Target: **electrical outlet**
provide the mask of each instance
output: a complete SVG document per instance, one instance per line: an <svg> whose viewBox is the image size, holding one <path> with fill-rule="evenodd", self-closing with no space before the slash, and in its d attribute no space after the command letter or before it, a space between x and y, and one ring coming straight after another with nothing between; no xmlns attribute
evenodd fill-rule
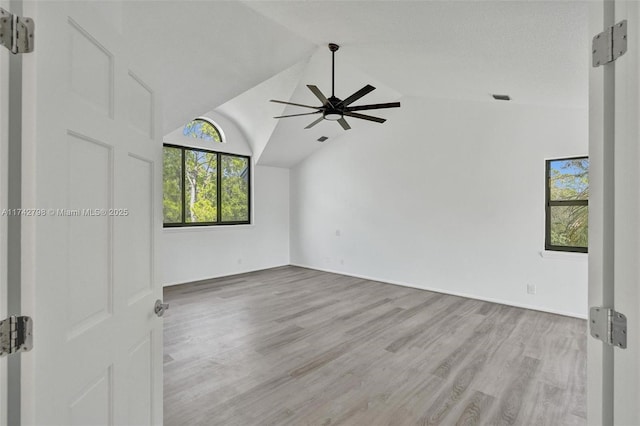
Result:
<svg viewBox="0 0 640 426"><path fill-rule="evenodd" d="M527 292L528 294L535 295L536 293L536 285L534 284L527 284Z"/></svg>
<svg viewBox="0 0 640 426"><path fill-rule="evenodd" d="M340 264L343 265L344 265L344 259L340 259Z"/></svg>
<svg viewBox="0 0 640 426"><path fill-rule="evenodd" d="M237 261L238 264L242 264L242 258L238 258Z"/></svg>
<svg viewBox="0 0 640 426"><path fill-rule="evenodd" d="M337 237L341 236L341 231L338 229L336 229L335 234L336 238Z"/></svg>

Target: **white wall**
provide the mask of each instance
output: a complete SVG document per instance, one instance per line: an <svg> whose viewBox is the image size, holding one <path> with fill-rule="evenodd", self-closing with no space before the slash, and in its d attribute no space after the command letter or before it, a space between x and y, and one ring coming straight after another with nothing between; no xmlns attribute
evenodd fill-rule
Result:
<svg viewBox="0 0 640 426"><path fill-rule="evenodd" d="M252 170L252 225L245 225L175 228L164 228L162 236L162 254L163 284L171 285L285 265L289 264L289 169L261 166L255 166ZM222 116L210 115L225 133L227 143L214 145L191 138L186 138L173 134L166 136L165 142L184 145L204 147L208 149L247 155L251 155L251 151L244 137L232 121Z"/></svg>
<svg viewBox="0 0 640 426"><path fill-rule="evenodd" d="M291 263L428 289L582 317L586 316L587 298L587 256L583 254L544 254L544 205L545 159L588 154L587 109L562 109L503 102L474 102L404 98L400 114L385 113L391 119L381 126L371 125L339 138L297 166L291 173ZM537 285L537 295L526 294L527 283Z"/></svg>

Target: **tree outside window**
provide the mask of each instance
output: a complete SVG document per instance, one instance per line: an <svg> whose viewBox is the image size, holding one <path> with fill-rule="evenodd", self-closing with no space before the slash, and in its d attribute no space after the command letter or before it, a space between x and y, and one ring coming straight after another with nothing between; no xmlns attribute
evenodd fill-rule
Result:
<svg viewBox="0 0 640 426"><path fill-rule="evenodd" d="M184 126L183 131L183 135L214 142L222 143L223 141L220 130L208 119L204 118L196 118Z"/></svg>
<svg viewBox="0 0 640 426"><path fill-rule="evenodd" d="M250 223L250 157L220 153L212 151L169 145L164 145L163 202L163 221L165 227L184 226L245 224Z"/></svg>
<svg viewBox="0 0 640 426"><path fill-rule="evenodd" d="M588 157L579 157L575 158L546 160L546 233L545 250L581 252L587 253L588 243L588 207L589 185L588 176L589 162Z"/></svg>

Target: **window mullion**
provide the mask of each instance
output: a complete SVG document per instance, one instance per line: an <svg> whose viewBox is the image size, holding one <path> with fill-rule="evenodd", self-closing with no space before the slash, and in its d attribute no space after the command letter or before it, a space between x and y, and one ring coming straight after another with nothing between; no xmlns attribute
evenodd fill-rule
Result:
<svg viewBox="0 0 640 426"><path fill-rule="evenodd" d="M182 167L181 180L182 202L182 215L181 222L184 226L186 223L186 152L185 148L181 148L181 157Z"/></svg>
<svg viewBox="0 0 640 426"><path fill-rule="evenodd" d="M222 223L222 214L221 216L222 206L221 202L222 196L222 188L221 184L222 180L221 171L221 154L216 152L216 159L217 157L216 164L216 200L217 206L216 210L217 216L217 223Z"/></svg>
<svg viewBox="0 0 640 426"><path fill-rule="evenodd" d="M548 202L549 207L550 206L587 206L588 204L588 200L553 200Z"/></svg>
<svg viewBox="0 0 640 426"><path fill-rule="evenodd" d="M551 246L551 221L550 190L550 167L551 161L547 160L545 167L545 198L546 202L545 211L545 249L549 249Z"/></svg>
<svg viewBox="0 0 640 426"><path fill-rule="evenodd" d="M248 204L247 213L247 221L251 222L252 206L252 194L251 190L252 186L251 176L252 170L252 164L251 159L247 159L247 192L248 190L247 197L247 206Z"/></svg>

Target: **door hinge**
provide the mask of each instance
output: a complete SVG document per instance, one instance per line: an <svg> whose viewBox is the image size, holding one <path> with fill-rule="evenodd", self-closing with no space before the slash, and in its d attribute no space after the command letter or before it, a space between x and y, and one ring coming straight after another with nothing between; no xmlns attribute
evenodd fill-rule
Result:
<svg viewBox="0 0 640 426"><path fill-rule="evenodd" d="M597 67L614 61L621 56L627 51L627 20L622 20L594 37L592 41L592 66Z"/></svg>
<svg viewBox="0 0 640 426"><path fill-rule="evenodd" d="M0 356L8 355L17 352L23 352L31 350L33 346L33 337L32 333L33 327L33 322L30 317L22 316L11 316L0 322Z"/></svg>
<svg viewBox="0 0 640 426"><path fill-rule="evenodd" d="M0 45L5 47L14 54L27 53L34 51L34 19L21 17L12 14L0 7Z"/></svg>
<svg viewBox="0 0 640 426"><path fill-rule="evenodd" d="M624 349L627 347L627 319L625 315L610 308L598 307L591 307L589 316L590 328L590 334L595 338L603 341L604 343Z"/></svg>

